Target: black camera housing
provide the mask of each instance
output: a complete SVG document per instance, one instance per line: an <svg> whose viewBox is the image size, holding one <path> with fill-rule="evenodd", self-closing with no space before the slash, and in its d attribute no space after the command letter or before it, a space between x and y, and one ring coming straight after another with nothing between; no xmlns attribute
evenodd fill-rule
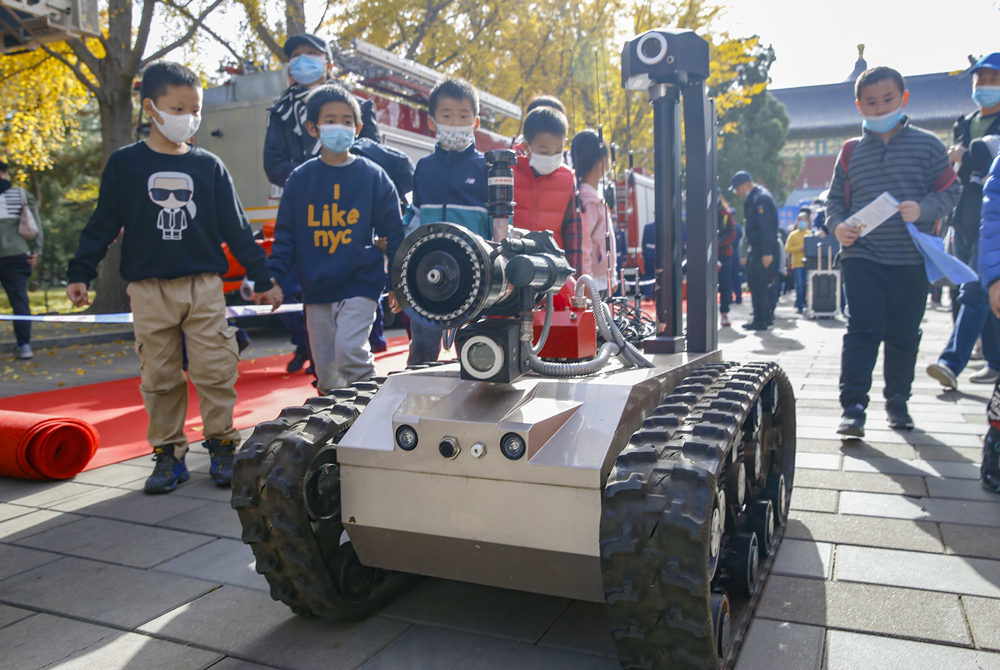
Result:
<svg viewBox="0 0 1000 670"><path fill-rule="evenodd" d="M706 80L710 72L709 43L693 31L685 29L656 28L648 31L625 43L622 53L622 86L630 90L645 90L654 84L662 83L683 85Z"/></svg>

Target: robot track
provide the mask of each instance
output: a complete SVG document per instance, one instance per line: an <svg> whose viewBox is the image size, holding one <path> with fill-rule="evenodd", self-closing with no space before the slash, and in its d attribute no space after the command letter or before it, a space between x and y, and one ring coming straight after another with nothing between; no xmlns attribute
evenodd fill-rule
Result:
<svg viewBox="0 0 1000 670"><path fill-rule="evenodd" d="M335 391L329 396L310 398L304 406L287 408L275 420L260 424L235 456L231 504L238 514L243 528L242 539L253 548L257 569L269 582L272 597L285 603L297 614L319 616L335 620L356 620L365 618L383 606L414 579L408 575L366 567L360 563L343 529L340 517L340 481L335 446L379 388L382 380L372 380Z"/></svg>
<svg viewBox="0 0 1000 670"><path fill-rule="evenodd" d="M601 524L601 559L608 614L619 659L625 669L683 669L730 668L734 663L782 533L791 493L795 454L795 411L792 387L783 371L773 363L736 364L720 363L702 366L664 397L618 457L606 483Z"/></svg>

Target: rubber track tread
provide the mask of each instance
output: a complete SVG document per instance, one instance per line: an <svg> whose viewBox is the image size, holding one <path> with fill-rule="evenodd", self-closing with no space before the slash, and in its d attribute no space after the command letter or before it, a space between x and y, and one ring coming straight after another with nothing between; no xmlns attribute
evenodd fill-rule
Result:
<svg viewBox="0 0 1000 670"><path fill-rule="evenodd" d="M711 605L712 584L708 564L711 518L719 485L733 450L741 444L744 420L756 408L756 399L770 379L779 380L789 398L792 390L780 368L771 363L749 364L716 363L699 368L662 400L617 459L606 483L600 532L602 572L612 634L623 669L672 670L731 667L751 616L740 618L741 629L732 631L730 652L724 660L717 656ZM758 595L767 576L762 571L758 583ZM786 411L794 413L794 401ZM676 421L655 421L661 417Z"/></svg>

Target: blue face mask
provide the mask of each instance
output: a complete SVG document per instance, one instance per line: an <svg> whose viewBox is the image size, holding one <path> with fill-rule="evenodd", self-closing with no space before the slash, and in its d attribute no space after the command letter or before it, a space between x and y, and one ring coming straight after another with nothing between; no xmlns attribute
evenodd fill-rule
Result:
<svg viewBox="0 0 1000 670"><path fill-rule="evenodd" d="M902 105L899 108L891 112L876 116L865 116L862 124L863 128L876 133L884 133L888 132L901 122L903 116Z"/></svg>
<svg viewBox="0 0 1000 670"><path fill-rule="evenodd" d="M337 124L325 124L319 126L320 134L320 140L324 148L335 154L339 154L348 150L354 142L355 136L355 127Z"/></svg>
<svg viewBox="0 0 1000 670"><path fill-rule="evenodd" d="M973 90L972 98L981 109L988 109L1000 103L1000 86L983 86Z"/></svg>
<svg viewBox="0 0 1000 670"><path fill-rule="evenodd" d="M798 229L805 230L809 227L809 222L804 220L801 220L797 222Z"/></svg>
<svg viewBox="0 0 1000 670"><path fill-rule="evenodd" d="M293 59L289 65L289 70L293 79L300 84L307 85L317 81L324 76L326 69L326 61L323 57L307 54L303 54Z"/></svg>

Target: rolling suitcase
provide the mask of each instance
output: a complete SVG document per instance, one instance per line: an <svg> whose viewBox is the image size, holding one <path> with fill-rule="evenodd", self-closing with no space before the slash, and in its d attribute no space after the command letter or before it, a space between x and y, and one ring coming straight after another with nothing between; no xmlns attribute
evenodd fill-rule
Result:
<svg viewBox="0 0 1000 670"><path fill-rule="evenodd" d="M824 270L823 258L824 254L821 252L817 254L817 269L809 271L807 277L807 309L809 318L833 318L839 313L841 300L840 294L841 288L840 271L832 268L833 251L828 245L825 250L827 262Z"/></svg>

